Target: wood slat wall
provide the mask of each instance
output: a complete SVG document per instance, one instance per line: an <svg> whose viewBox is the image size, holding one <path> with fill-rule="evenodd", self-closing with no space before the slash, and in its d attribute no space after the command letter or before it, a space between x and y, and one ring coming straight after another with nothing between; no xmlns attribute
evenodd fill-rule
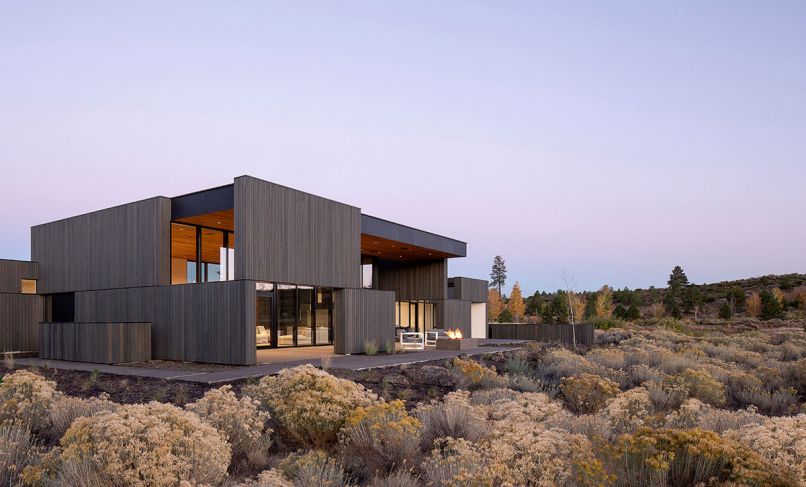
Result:
<svg viewBox="0 0 806 487"><path fill-rule="evenodd" d="M247 176L235 178L235 233L237 240L235 255L235 278L334 287L357 288L361 286L360 249L361 209Z"/></svg>
<svg viewBox="0 0 806 487"><path fill-rule="evenodd" d="M0 259L0 293L21 293L21 279L38 279L38 265L36 262L12 260Z"/></svg>
<svg viewBox="0 0 806 487"><path fill-rule="evenodd" d="M377 286L378 290L395 291L397 301L406 300L416 300L423 299L430 300L445 299L447 295L447 259L431 261L409 262L399 262L377 259L376 264L378 269L377 276Z"/></svg>
<svg viewBox="0 0 806 487"><path fill-rule="evenodd" d="M41 323L39 327L40 341L40 358L84 362L111 364L133 362L141 362L151 360L151 323Z"/></svg>
<svg viewBox="0 0 806 487"><path fill-rule="evenodd" d="M436 327L445 330L451 329L452 330L459 329L464 336L471 337L471 302L458 300L438 300L436 303L436 321L437 319Z"/></svg>
<svg viewBox="0 0 806 487"><path fill-rule="evenodd" d="M449 291L450 298L478 303L487 303L488 281L479 279L475 279L463 277L448 278L448 282L453 284L452 293Z"/></svg>
<svg viewBox="0 0 806 487"><path fill-rule="evenodd" d="M255 328L256 295L254 281L228 281L220 282L82 292L76 293L76 321L93 322L137 321L152 323L152 358L159 359L244 365L254 364L256 359Z"/></svg>
<svg viewBox="0 0 806 487"><path fill-rule="evenodd" d="M393 343L395 338L395 329L394 306L395 296L392 292L363 289L341 289L334 292L334 352L340 354L348 354L363 353L365 341L374 341L380 349L385 349L387 343Z"/></svg>
<svg viewBox="0 0 806 487"><path fill-rule="evenodd" d="M38 324L43 318L42 314L43 310L42 297L37 295L24 294L0 293L0 351L38 351Z"/></svg>
<svg viewBox="0 0 806 487"><path fill-rule="evenodd" d="M572 329L571 325L565 324L497 324L493 323L488 325L490 338L529 340L534 340L546 342L557 342L570 345L573 344L573 335L575 331L577 345L592 345L594 340L594 330L593 325L585 324L578 324Z"/></svg>
<svg viewBox="0 0 806 487"><path fill-rule="evenodd" d="M171 200L164 197L157 197L36 226L31 228L31 259L39 263L39 274L38 290L39 294L170 284L170 234Z"/></svg>

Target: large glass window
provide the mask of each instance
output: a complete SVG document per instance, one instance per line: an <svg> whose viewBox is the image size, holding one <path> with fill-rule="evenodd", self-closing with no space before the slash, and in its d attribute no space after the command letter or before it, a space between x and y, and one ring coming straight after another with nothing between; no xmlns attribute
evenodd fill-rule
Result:
<svg viewBox="0 0 806 487"><path fill-rule="evenodd" d="M171 284L180 284L200 282L210 282L230 280L234 280L234 249L235 237L233 232L174 222L171 225Z"/></svg>
<svg viewBox="0 0 806 487"><path fill-rule="evenodd" d="M434 320L435 308L433 303L425 301L401 301L395 303L396 327L408 328L412 331L422 332L434 329Z"/></svg>
<svg viewBox="0 0 806 487"><path fill-rule="evenodd" d="M196 227L177 223L171 223L171 280L172 284L182 284L196 282L197 272L197 242Z"/></svg>
<svg viewBox="0 0 806 487"><path fill-rule="evenodd" d="M332 342L332 326L333 292L332 288L324 288L266 283L256 283L257 307L256 342L258 346L285 347L328 344Z"/></svg>

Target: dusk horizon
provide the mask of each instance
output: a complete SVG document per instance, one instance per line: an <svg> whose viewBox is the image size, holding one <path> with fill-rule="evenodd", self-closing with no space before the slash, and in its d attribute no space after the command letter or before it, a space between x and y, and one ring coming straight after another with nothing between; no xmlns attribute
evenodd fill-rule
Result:
<svg viewBox="0 0 806 487"><path fill-rule="evenodd" d="M482 4L401 5L343 4L244 4L236 8L211 3L114 5L89 2L78 5L2 5L0 16L0 158L4 171L0 216L5 221L0 258L29 260L31 226L159 195L171 197L226 184L245 174L358 207L365 213L469 243L466 258L449 260L449 275L488 278L494 257L501 254L508 266L507 295L517 280L525 294L563 288L562 271L578 279L578 289L664 287L672 267L682 265L692 283L716 282L771 274L806 273L803 182L806 178L806 6L792 2L772 8L734 3L655 5L536 5L515 2L505 9Z"/></svg>

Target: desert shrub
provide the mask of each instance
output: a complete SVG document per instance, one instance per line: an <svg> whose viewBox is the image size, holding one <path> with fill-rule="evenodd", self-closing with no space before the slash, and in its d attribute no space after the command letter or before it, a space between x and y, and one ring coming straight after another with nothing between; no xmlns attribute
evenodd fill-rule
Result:
<svg viewBox="0 0 806 487"><path fill-rule="evenodd" d="M688 368L668 379L668 382L672 385L678 385L687 389L690 397L696 398L706 403L719 407L724 406L726 402L726 397L725 386L706 371L701 369L694 369Z"/></svg>
<svg viewBox="0 0 806 487"><path fill-rule="evenodd" d="M482 389L474 391L473 392L470 398L470 404L475 405L489 405L501 400L514 400L520 395L517 391L507 388L497 388L495 389Z"/></svg>
<svg viewBox="0 0 806 487"><path fill-rule="evenodd" d="M456 391L446 395L441 402L433 402L429 404L420 404L414 411L414 416L419 419L423 426L422 441L424 447L429 450L436 440L447 437L472 441L478 441L488 434L489 426L484 414L472 406L469 401L469 393L465 391Z"/></svg>
<svg viewBox="0 0 806 487"><path fill-rule="evenodd" d="M494 480L501 477L501 473L494 468L490 459L476 444L461 438L457 439L448 437L440 439L435 443L431 454L421 466L424 478L428 485L443 487L463 487L471 485L485 486L494 485Z"/></svg>
<svg viewBox="0 0 806 487"><path fill-rule="evenodd" d="M688 397L689 391L686 385L669 383L668 381L648 381L643 384L646 389L649 397L655 409L659 411L666 411L678 408Z"/></svg>
<svg viewBox="0 0 806 487"><path fill-rule="evenodd" d="M627 372L630 383L635 386L641 385L650 381L659 382L663 379L664 375L663 373L644 364L639 364L629 367Z"/></svg>
<svg viewBox="0 0 806 487"><path fill-rule="evenodd" d="M402 401L396 400L367 407L359 407L347 418L345 426L340 435L340 439L348 460L355 470L363 470L365 474L385 473L399 467L416 465L419 454L420 436L422 425L419 420L408 414Z"/></svg>
<svg viewBox="0 0 806 487"><path fill-rule="evenodd" d="M734 485L787 485L786 479L778 475L771 465L748 448L736 442L724 439L714 432L695 429L682 430L641 428L634 434L623 435L613 446L605 448L605 455L611 468L618 480L617 485L689 485L723 483Z"/></svg>
<svg viewBox="0 0 806 487"><path fill-rule="evenodd" d="M397 470L384 477L376 477L369 483L369 487L409 487L419 485L419 478L408 470Z"/></svg>
<svg viewBox="0 0 806 487"><path fill-rule="evenodd" d="M625 355L623 351L613 348L601 348L593 350L586 355L586 358L590 361L611 369L621 369L625 367Z"/></svg>
<svg viewBox="0 0 806 487"><path fill-rule="evenodd" d="M742 428L747 426L760 424L765 421L766 417L757 413L757 409L752 406L742 410L732 411L712 407L696 399L691 398L683 402L677 411L670 412L665 419L666 427L683 429L696 428L722 433L728 430Z"/></svg>
<svg viewBox="0 0 806 487"><path fill-rule="evenodd" d="M267 450L271 444L271 429L267 427L269 413L259 410L260 402L245 395L239 399L233 391L230 385L225 385L220 388L207 391L204 396L195 402L186 405L185 409L196 414L205 422L217 429L225 437L232 447L233 458L243 458L255 445L260 445Z"/></svg>
<svg viewBox="0 0 806 487"><path fill-rule="evenodd" d="M758 388L737 390L734 393L736 401L745 405L752 405L758 408L762 413L772 416L777 416L797 412L798 406L798 398L797 391L792 388L783 388L772 391L768 391Z"/></svg>
<svg viewBox="0 0 806 487"><path fill-rule="evenodd" d="M4 375L0 384L0 424L15 424L23 428L27 428L36 433L47 430L49 424L49 409L53 403L61 394L57 392L55 382L47 380L39 375L23 370Z"/></svg>
<svg viewBox="0 0 806 487"><path fill-rule="evenodd" d="M169 404L152 402L148 404L125 405L112 412L102 412L90 417L83 417L74 421L61 440L61 460L79 462L85 459L91 460L100 476L111 485L141 486L145 487L174 486L182 479L201 484L216 484L225 478L231 455L230 446L216 429L200 420L198 416Z"/></svg>
<svg viewBox="0 0 806 487"><path fill-rule="evenodd" d="M512 375L530 375L534 372L526 355L527 354L519 353L508 358L505 364L506 372Z"/></svg>
<svg viewBox="0 0 806 487"><path fill-rule="evenodd" d="M560 388L566 404L570 410L578 414L596 413L605 403L609 399L617 395L619 391L618 385L614 382L592 374L583 374L576 377L568 377L563 379Z"/></svg>
<svg viewBox="0 0 806 487"><path fill-rule="evenodd" d="M618 328L610 328L612 329L601 331L595 331L594 340L596 345L616 345L632 337L632 333L624 329Z"/></svg>
<svg viewBox="0 0 806 487"><path fill-rule="evenodd" d="M696 362L691 357L669 352L663 352L653 358L654 362L651 365L655 366L667 374L676 374L684 370L697 367Z"/></svg>
<svg viewBox="0 0 806 487"><path fill-rule="evenodd" d="M276 468L292 481L295 486L300 487L340 487L348 485L349 480L343 467L336 459L332 458L325 452L321 450L312 450L310 451L291 454L281 461Z"/></svg>
<svg viewBox="0 0 806 487"><path fill-rule="evenodd" d="M806 485L806 415L802 414L794 417L769 418L763 424L735 429L726 433L727 437L738 441L746 445L781 470L792 473L801 485Z"/></svg>
<svg viewBox="0 0 806 487"><path fill-rule="evenodd" d="M284 435L294 443L304 446L326 446L335 442L339 431L347 417L356 407L368 407L377 401L377 396L369 392L362 386L351 381L337 378L310 365L305 365L281 370L277 376L265 376L256 384L244 387L245 394L258 400L269 409L274 420L279 424Z"/></svg>
<svg viewBox="0 0 806 487"><path fill-rule="evenodd" d="M622 319L615 316L592 316L584 321L584 324L593 325L595 329L604 330L608 330L616 328L623 328L625 325L625 321Z"/></svg>
<svg viewBox="0 0 806 487"><path fill-rule="evenodd" d="M538 372L544 382L557 384L564 378L570 377L585 373L593 374L599 371L598 367L587 360L586 358L564 349L557 349L549 352L543 357L541 366Z"/></svg>
<svg viewBox="0 0 806 487"><path fill-rule="evenodd" d="M230 487L293 487L293 483L288 480L278 471L273 469L263 471L254 479L248 479Z"/></svg>
<svg viewBox="0 0 806 487"><path fill-rule="evenodd" d="M803 395L806 395L806 359L800 359L800 360L790 363L787 369L786 375L789 382L796 390Z"/></svg>
<svg viewBox="0 0 806 487"><path fill-rule="evenodd" d="M61 396L53 402L49 412L49 420L50 428L47 435L53 440L57 440L62 437L69 427L77 418L91 416L96 413L103 411L112 411L120 406L116 403L109 400L109 395L104 393L97 397L93 398L81 398L69 396Z"/></svg>
<svg viewBox="0 0 806 487"><path fill-rule="evenodd" d="M84 458L77 458L58 463L59 467L55 477L51 478L38 477L36 481L28 482L27 485L47 485L47 487L97 487L105 484L106 480L101 477L95 465L90 459Z"/></svg>
<svg viewBox="0 0 806 487"><path fill-rule="evenodd" d="M521 392L538 392L544 389L542 382L525 375L508 375L503 378L506 383L506 387L513 390Z"/></svg>
<svg viewBox="0 0 806 487"><path fill-rule="evenodd" d="M9 486L21 485L20 476L25 468L36 463L40 456L40 451L27 430L23 427L12 424L0 424L0 485Z"/></svg>
<svg viewBox="0 0 806 487"><path fill-rule="evenodd" d="M457 387L464 389L481 386L484 383L489 384L498 382L499 378L495 370L484 366L475 360L456 357L451 363L451 369L457 377Z"/></svg>
<svg viewBox="0 0 806 487"><path fill-rule="evenodd" d="M371 356L376 355L378 352L378 347L377 342L373 341L365 341L363 346L365 354Z"/></svg>
<svg viewBox="0 0 806 487"><path fill-rule="evenodd" d="M566 420L569 414L564 410L561 402L554 400L544 393L521 393L509 398L502 398L479 406L481 410L485 412L492 425L493 433L497 430L510 430L521 427L525 424L541 424L553 419L560 423Z"/></svg>
<svg viewBox="0 0 806 487"><path fill-rule="evenodd" d="M611 429L615 434L619 434L633 431L642 426L647 425L648 418L654 413L654 405L646 388L638 387L620 393L615 397L609 400L601 412L611 425Z"/></svg>

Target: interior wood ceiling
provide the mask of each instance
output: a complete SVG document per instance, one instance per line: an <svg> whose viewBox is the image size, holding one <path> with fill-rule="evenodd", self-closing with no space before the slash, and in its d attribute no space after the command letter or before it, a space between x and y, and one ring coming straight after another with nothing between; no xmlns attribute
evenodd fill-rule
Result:
<svg viewBox="0 0 806 487"><path fill-rule="evenodd" d="M406 261L433 260L454 257L454 255L439 251L411 245L393 240L386 239L366 234L361 234L361 254L364 256L371 256L389 260Z"/></svg>
<svg viewBox="0 0 806 487"><path fill-rule="evenodd" d="M226 210L177 219L174 221L182 222L207 227L231 231L234 231L234 208Z"/></svg>
<svg viewBox="0 0 806 487"><path fill-rule="evenodd" d="M182 225L172 225L171 240L171 254L172 258L181 258L186 260L195 261L196 257L196 238L195 227L191 227ZM214 230L202 229L202 262L213 263L220 263L220 249L223 245L223 233ZM229 246L234 248L234 234L229 237Z"/></svg>

